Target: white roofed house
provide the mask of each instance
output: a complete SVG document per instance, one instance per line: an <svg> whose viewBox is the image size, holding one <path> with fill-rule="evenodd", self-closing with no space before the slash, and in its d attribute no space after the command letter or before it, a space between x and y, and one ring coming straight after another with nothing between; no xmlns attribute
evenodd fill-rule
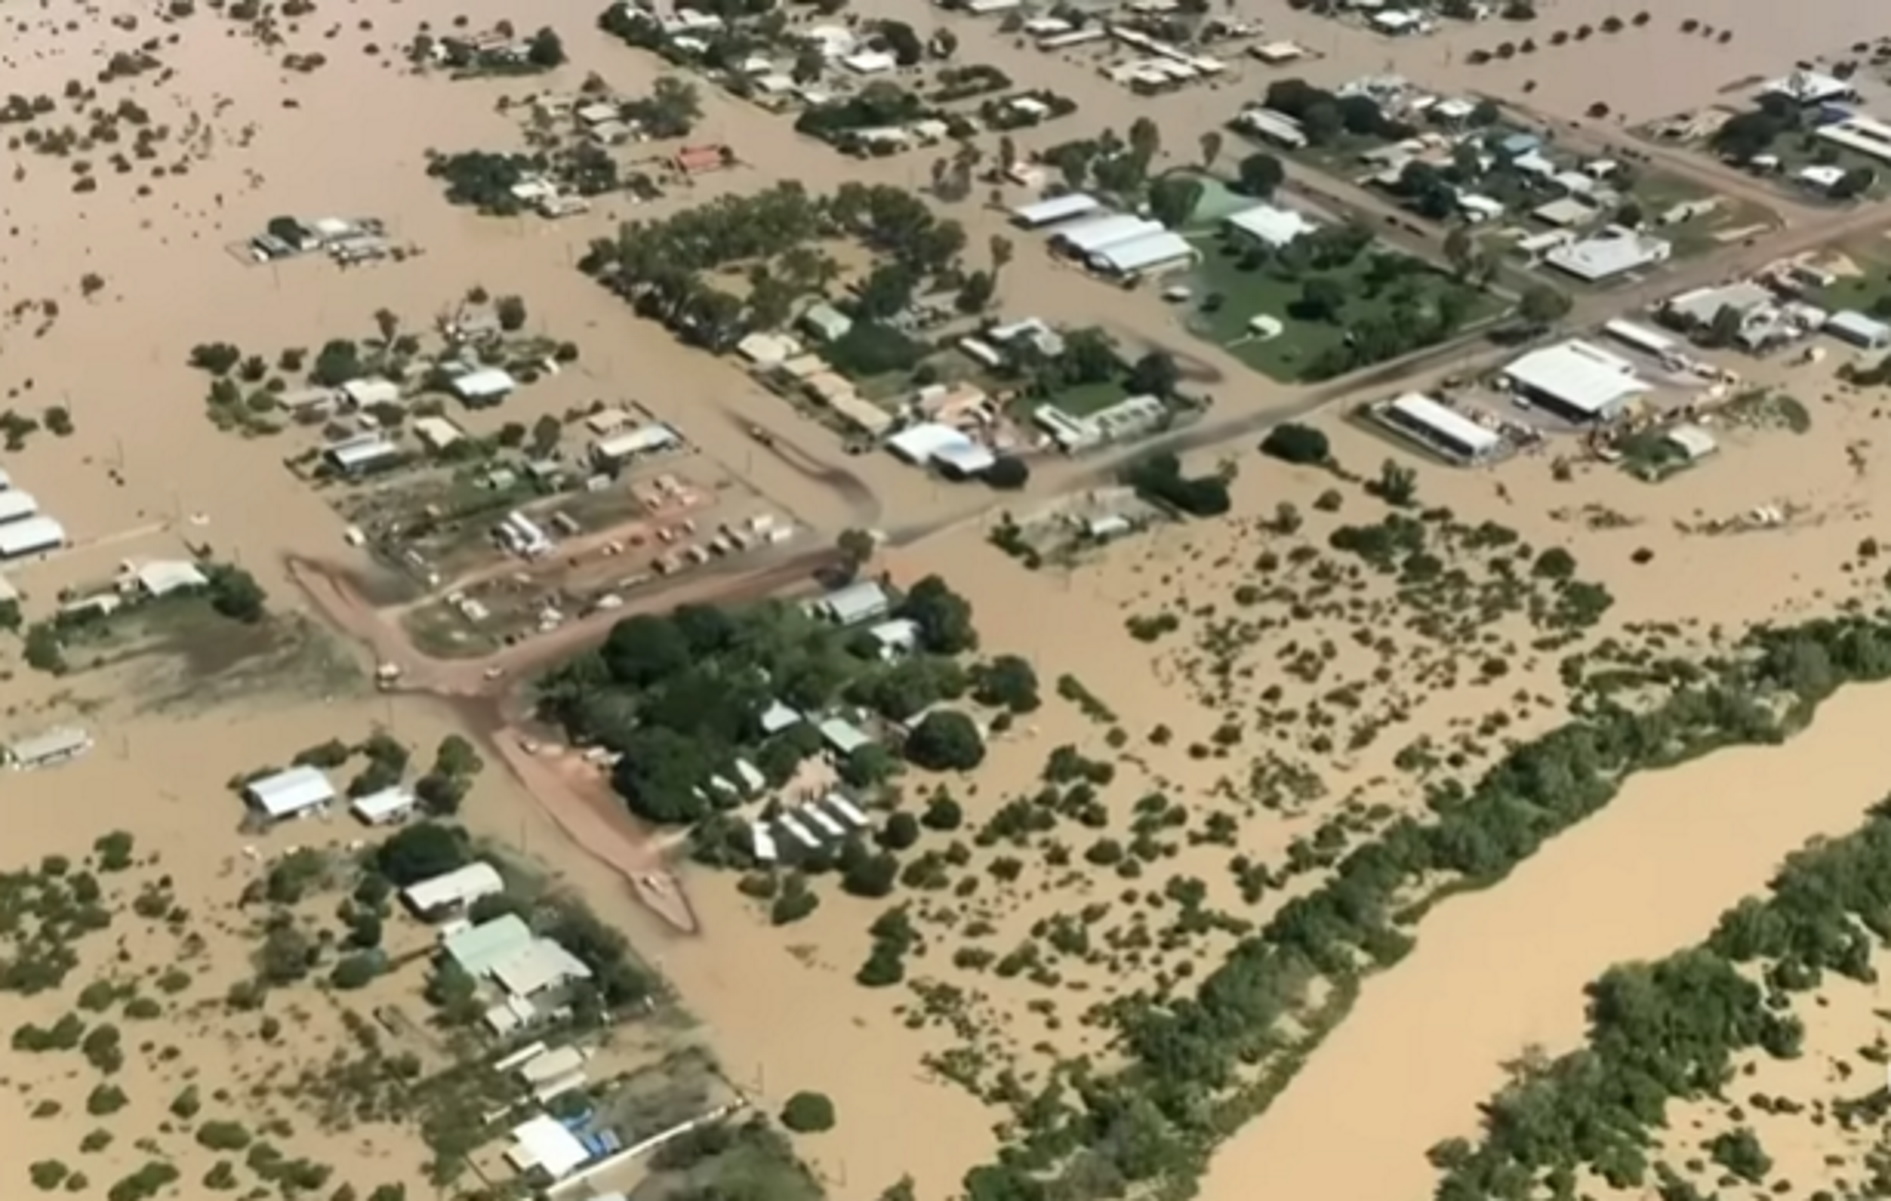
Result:
<svg viewBox="0 0 1891 1201"><path fill-rule="evenodd" d="M326 810L334 801L337 795L333 785L321 771L311 766L298 766L250 781L242 790L253 809L265 820L272 823L289 819L306 817Z"/></svg>
<svg viewBox="0 0 1891 1201"><path fill-rule="evenodd" d="M1671 257L1673 248L1671 242L1617 226L1612 226L1597 235L1553 249L1545 257L1545 262L1561 271L1588 282L1600 282L1667 261Z"/></svg>
<svg viewBox="0 0 1891 1201"><path fill-rule="evenodd" d="M810 609L840 626L850 626L876 620L888 614L892 610L893 597L880 583L869 580L856 582L810 602Z"/></svg>
<svg viewBox="0 0 1891 1201"><path fill-rule="evenodd" d="M338 390L349 405L358 409L380 404L398 404L402 398L400 385L385 378L372 376L350 380L340 385Z"/></svg>
<svg viewBox="0 0 1891 1201"><path fill-rule="evenodd" d="M1313 231L1316 227L1313 222L1297 211L1266 204L1261 204L1239 211L1223 219L1225 227L1273 249L1278 249Z"/></svg>
<svg viewBox="0 0 1891 1201"><path fill-rule="evenodd" d="M155 560L130 569L129 576L131 584L145 596L154 599L176 592L208 587L209 580L196 564L186 560Z"/></svg>
<svg viewBox="0 0 1891 1201"><path fill-rule="evenodd" d="M559 943L549 938L535 938L529 943L494 961L490 968L490 976L512 997L529 1000L567 984L591 979L593 974L590 968Z"/></svg>
<svg viewBox="0 0 1891 1201"><path fill-rule="evenodd" d="M881 659L890 660L914 653L920 646L920 630L918 624L910 619L899 618L877 624L869 628L868 633L878 645Z"/></svg>
<svg viewBox="0 0 1891 1201"><path fill-rule="evenodd" d="M505 370L495 367L480 367L452 378L449 385L454 395L464 403L474 406L496 403L517 388L517 381Z"/></svg>
<svg viewBox="0 0 1891 1201"><path fill-rule="evenodd" d="M402 891L403 900L417 916L430 921L464 913L476 901L484 897L503 893L505 885L498 871L489 863L475 862L449 872L410 885Z"/></svg>
<svg viewBox="0 0 1891 1201"><path fill-rule="evenodd" d="M549 1114L540 1114L512 1129L513 1146L504 1153L506 1158L521 1174L541 1176L553 1184L568 1177L592 1157L576 1134Z"/></svg>
<svg viewBox="0 0 1891 1201"><path fill-rule="evenodd" d="M840 718L830 718L821 722L818 728L825 744L837 755L844 758L868 746L874 745L873 738L850 722Z"/></svg>

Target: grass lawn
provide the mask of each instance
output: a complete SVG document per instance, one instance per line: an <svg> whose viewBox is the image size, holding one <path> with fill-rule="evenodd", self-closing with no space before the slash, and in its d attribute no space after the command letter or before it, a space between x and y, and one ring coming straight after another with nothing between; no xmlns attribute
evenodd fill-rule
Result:
<svg viewBox="0 0 1891 1201"><path fill-rule="evenodd" d="M1074 386L1055 393L1046 399L1032 402L1032 408L1045 403L1053 404L1070 415L1080 417L1087 416L1125 400L1128 394L1121 382L1115 380Z"/></svg>
<svg viewBox="0 0 1891 1201"><path fill-rule="evenodd" d="M1376 295L1370 295L1364 279L1374 251L1369 249L1348 266L1323 274L1339 283L1348 296L1336 321L1304 321L1291 316L1289 309L1313 274L1298 280L1281 279L1266 267L1244 271L1238 255L1229 255L1216 238L1205 236L1196 240L1204 254L1190 281L1195 309L1186 322L1193 335L1223 348L1254 370L1286 383L1302 379L1309 364L1346 338L1348 327L1362 320L1383 317L1390 311L1392 295L1402 287L1414 288L1417 303L1428 310L1440 296L1451 290L1470 292L1442 273L1430 270L1408 276ZM1501 311L1502 301L1486 293L1475 292L1463 324L1467 326ZM1257 339L1250 330L1250 319L1263 314L1276 318L1286 327L1279 336L1266 340ZM1220 307L1212 312L1199 307L1210 293L1223 297Z"/></svg>
<svg viewBox="0 0 1891 1201"><path fill-rule="evenodd" d="M1807 300L1831 311L1850 309L1872 314L1879 313L1879 304L1891 305L1891 257L1885 253L1891 250L1891 242L1878 238L1860 242L1849 242L1836 249L1856 267L1860 274L1841 277L1830 287L1808 291Z"/></svg>

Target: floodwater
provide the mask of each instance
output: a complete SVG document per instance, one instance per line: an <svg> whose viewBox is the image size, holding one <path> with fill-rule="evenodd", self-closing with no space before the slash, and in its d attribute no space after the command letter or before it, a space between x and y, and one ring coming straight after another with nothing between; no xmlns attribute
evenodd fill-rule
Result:
<svg viewBox="0 0 1891 1201"><path fill-rule="evenodd" d="M1891 755L1880 753L1891 710L1891 685L1849 687L1826 703L1812 727L1781 747L1731 749L1670 770L1634 777L1603 812L1557 838L1495 888L1445 901L1423 921L1415 951L1393 970L1368 980L1355 1007L1261 1120L1242 1131L1215 1155L1202 1195L1215 1201L1244 1197L1344 1197L1351 1201L1406 1201L1429 1194L1434 1175L1424 1153L1442 1139L1476 1134L1477 1105L1505 1083L1504 1065L1539 1045L1553 1055L1574 1049L1584 1032L1583 987L1614 963L1662 956L1706 937L1718 915L1741 897L1761 890L1785 854L1814 838L1848 833L1891 788Z"/></svg>
<svg viewBox="0 0 1891 1201"><path fill-rule="evenodd" d="M653 207L615 203L567 224L490 220L448 208L423 170L425 151L519 147L518 127L494 108L541 81L455 83L412 76L393 49L423 22L556 24L574 61L543 86L573 89L594 69L627 94L647 88L655 63L596 34L594 4L526 14L496 0L325 4L288 34L288 50L328 56L314 73L291 72L207 5L174 26L127 2L82 12L6 3L8 91L59 96L69 80L93 81L109 54L156 36L173 77L96 85L107 102L130 95L196 147L185 174L111 171L106 146L84 153L99 189L74 193L75 161L17 150L0 214L0 309L53 299L59 316L15 315L0 325L0 389L21 413L64 404L78 427L69 439L38 433L5 466L80 543L69 555L9 570L37 618L65 585L107 574L121 557L175 553L180 536L207 543L259 573L281 607L299 603L279 566L286 553L345 558L340 520L280 465L288 444L219 434L201 413L206 379L184 365L192 344L224 340L261 355L371 333L379 307L420 328L474 285L525 297L534 328L581 346L579 367L465 421L476 433L597 400L639 400L825 535L862 518L858 495L822 485L819 473L751 452L742 421L792 431L799 420L728 366L682 347L584 279L571 265L589 239L724 190L861 177L918 186L928 175L925 155L861 164L786 134L783 122L706 92L700 139L726 141L747 165ZM1616 807L1558 842L1494 894L1452 902L1432 917L1411 960L1367 989L1357 1012L1271 1113L1217 1159L1210 1196L1410 1196L1425 1185L1424 1146L1468 1128L1502 1061L1531 1040L1566 1045L1580 1027L1579 985L1613 960L1686 942L1800 838L1846 825L1882 786L1870 757L1882 694L1842 695L1815 730L1783 750L1739 754L1636 783ZM467 809L472 826L546 858L647 947L712 1034L731 1072L766 1105L804 1087L831 1094L842 1124L806 1146L838 1197L870 1196L910 1171L927 1198L949 1195L963 1170L995 1150L991 1112L919 1067L926 1041L851 978L864 953L868 910L835 898L788 936L764 926L724 887L696 895L706 937L678 941L635 908L620 877L575 848L493 765ZM64 774L22 779L8 832L20 858L79 849L115 825L148 839L200 908L213 905L244 855L222 780L332 736L359 737L376 720L425 745L446 727L416 701L278 703L177 721L133 714L98 680L53 681L13 664L0 689L10 732L35 729L92 704L101 750ZM1017 568L969 537L901 566L972 577L992 648L1046 653L1040 671L1073 670L1139 728L1175 717L1145 688L1147 659L1121 641L1120 612L1012 582ZM1781 8L1723 0L1698 6L1700 19L1739 32L1727 47L1653 30L1611 78L1617 111L1654 114L1702 101L1721 83L1843 48L1869 20L1867 6L1838 0ZM1830 579L1835 549L1856 536L1850 519L1791 543L1702 544L1627 529L1591 539L1617 561L1638 541L1658 542L1667 575L1612 568L1625 609L1671 616L1715 599L1729 622L1764 614ZM1081 113L1017 138L1028 149L1155 116L1174 164L1274 76L1244 63L1239 81L1146 102L1105 82L1085 60L1049 61L982 24L901 0L865 10L959 29L965 61L988 61L1080 99ZM1325 56L1291 72L1328 83L1393 64L1441 86L1494 86L1523 68L1474 72L1461 53L1498 35L1496 25L1406 47L1251 1L1235 7ZM1126 295L1050 265L1032 239L1011 230L1020 247L1002 285L1008 315L1102 322L1143 340L1181 339L1173 315L1147 294ZM224 249L282 213L379 217L424 252L408 262L341 271L320 260L247 268ZM981 504L877 457L847 460L829 445L828 460L862 477L889 526L945 519ZM1531 63L1538 101L1568 119L1581 111L1604 54L1602 42ZM1242 371L1225 356L1185 343L1215 371L1218 409L1271 410L1305 395ZM1730 474L1684 480L1658 503L1660 520L1754 504L1749 485ZM1764 463L1822 489L1846 480L1841 435L1823 432ZM988 794L1027 783L1058 730L1048 715L1043 740L994 761ZM1532 537L1556 537L1542 511L1570 501L1553 486L1517 483ZM23 1105L0 1109L0 1146L24 1146L70 1124L30 1125ZM1493 503L1487 477L1426 478L1464 512ZM974 201L957 206L976 265L1003 219ZM1537 25L1601 18L1600 0L1561 0ZM386 1161L386 1176L414 1179L410 1142ZM1779 569L1748 593L1756 553ZM154 1090L126 1118L161 1120ZM805 426L794 439L818 455L825 436ZM104 281L94 297L80 294L85 273Z"/></svg>

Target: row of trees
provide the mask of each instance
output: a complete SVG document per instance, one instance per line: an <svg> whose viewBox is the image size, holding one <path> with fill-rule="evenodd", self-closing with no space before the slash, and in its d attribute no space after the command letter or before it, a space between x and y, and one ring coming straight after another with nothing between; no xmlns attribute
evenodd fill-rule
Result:
<svg viewBox="0 0 1891 1201"><path fill-rule="evenodd" d="M1646 1150L1662 1124L1667 1101L1715 1096L1733 1079L1735 1055L1756 1050L1781 1059L1800 1054L1804 1026L1791 1007L1792 996L1817 988L1827 971L1867 985L1876 981L1873 952L1884 943L1884 881L1891 878L1891 802L1877 807L1863 829L1792 856L1764 897L1748 898L1724 914L1707 942L1652 964L1626 965L1611 970L1589 988L1590 1035L1584 1048L1551 1063L1534 1065L1487 1105L1486 1137L1476 1145L1456 1139L1434 1148L1433 1159L1446 1172L1437 1195L1445 1201L1474 1198L1519 1199L1530 1195L1524 1182L1543 1173L1568 1178L1588 1168L1622 1190L1645 1185L1651 1172ZM1771 1164L1749 1131L1736 1128L1714 1137L1709 1149L1720 1166L1751 1183L1764 1178ZM1654 1170L1664 1190L1674 1187L1671 1173ZM1780 644L1789 656L1809 654L1791 642Z"/></svg>
<svg viewBox="0 0 1891 1201"><path fill-rule="evenodd" d="M1164 1001L1138 996L1114 1009L1128 1066L1115 1074L1087 1076L1075 1101L1054 1083L1020 1110L1022 1137L999 1162L973 1169L964 1182L974 1201L1013 1201L1047 1196L1046 1172L1121 1183L1193 1173L1210 1146L1257 1103L1243 1090L1260 1064L1291 1072L1280 1046L1288 1022L1303 1029L1313 985L1343 1003L1361 973L1396 962L1412 945L1410 926L1443 893L1495 884L1551 838L1608 804L1625 776L1733 745L1778 741L1807 720L1818 703L1843 682L1891 679L1891 622L1848 616L1758 632L1704 670L1675 674L1661 703L1635 712L1602 698L1585 702L1586 715L1507 754L1469 788L1454 781L1433 788L1431 819L1401 818L1349 852L1325 883L1287 902L1203 981L1195 996ZM1712 1086L1731 1049L1751 1044L1790 1054L1797 1028L1736 972L1713 962L1776 954L1799 972L1855 968L1862 929L1881 928L1882 880L1891 879L1891 822L1879 821L1860 845L1801 858L1781 883L1792 904L1734 911L1706 955L1617 973L1593 995L1591 1014L1605 1036L1551 1079L1550 1093L1514 1094L1484 1151L1447 1149L1443 1160L1463 1178L1439 1195L1455 1200L1535 1197L1536 1173L1524 1169L1592 1152L1604 1173L1633 1178L1635 1141L1625 1137L1631 1111L1651 1125L1659 1097ZM1567 1076L1590 1077L1567 1110L1552 1101Z"/></svg>
<svg viewBox="0 0 1891 1201"><path fill-rule="evenodd" d="M1377 101L1363 94L1340 96L1296 77L1270 83L1265 95L1264 106L1297 120L1310 145L1317 146L1330 144L1344 134L1384 141L1399 141L1415 135L1416 128L1407 123L1389 118Z"/></svg>

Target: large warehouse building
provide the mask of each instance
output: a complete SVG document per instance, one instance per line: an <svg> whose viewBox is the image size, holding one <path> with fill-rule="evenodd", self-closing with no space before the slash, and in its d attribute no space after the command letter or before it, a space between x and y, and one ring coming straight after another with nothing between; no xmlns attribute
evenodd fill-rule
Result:
<svg viewBox="0 0 1891 1201"><path fill-rule="evenodd" d="M1636 374L1632 363L1587 341L1573 340L1526 354L1503 369L1502 376L1515 394L1568 421L1587 424L1607 423L1620 416L1631 398L1650 389Z"/></svg>

